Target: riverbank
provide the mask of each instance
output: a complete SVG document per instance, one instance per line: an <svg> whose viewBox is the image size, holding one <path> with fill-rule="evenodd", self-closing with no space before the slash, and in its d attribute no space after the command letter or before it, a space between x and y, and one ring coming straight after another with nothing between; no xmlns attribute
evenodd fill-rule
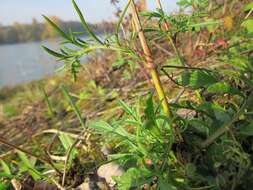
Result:
<svg viewBox="0 0 253 190"><path fill-rule="evenodd" d="M102 39L90 29L76 3L72 1L74 7L83 23L85 29L89 32L91 39L84 41L74 35L68 35L48 19L49 22L71 47L61 46L61 50L56 51L43 47L46 51L57 59L64 60L66 74L0 92L0 102L2 109L0 140L2 144L0 148L1 168L3 178L0 182L7 189L17 185L35 190L37 186L50 189L135 190L188 190L199 189L222 190L226 189L237 190L250 190L252 186L253 154L252 125L253 79L252 56L253 44L251 22L252 4L247 1L236 1L240 6L229 4L226 10L219 2L181 2L183 6L192 6L194 14L184 14L166 15L161 9L155 12L142 13L139 18L134 2L130 0L133 15L128 20L120 19L116 34L110 38ZM90 55L87 64L81 64L81 57ZM123 21L130 25L122 25Z"/></svg>

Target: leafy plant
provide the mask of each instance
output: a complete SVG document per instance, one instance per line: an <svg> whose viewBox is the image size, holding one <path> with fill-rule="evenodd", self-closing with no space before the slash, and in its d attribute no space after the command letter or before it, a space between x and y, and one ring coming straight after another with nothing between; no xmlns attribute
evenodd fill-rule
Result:
<svg viewBox="0 0 253 190"><path fill-rule="evenodd" d="M215 190L224 189L235 189L242 184L246 184L244 177L248 175L251 165L250 150L247 148L252 146L252 142L244 136L251 136L252 118L252 104L253 100L252 87L253 81L251 19L250 14L235 21L231 15L221 19L216 15L211 18L210 14L218 13L217 8L213 8L209 1L178 1L180 6L193 8L193 14L166 15L161 7L156 11L142 13L141 18L134 3L130 0L123 11L116 29L116 34L102 41L89 27L75 1L72 2L85 29L89 34L91 41L84 41L78 38L73 32L66 34L54 23L46 17L46 19L65 40L65 42L77 46L73 49L62 47L59 53L44 47L47 52L64 61L71 71L75 79L81 65L80 58L88 53L102 49L117 51L119 59L113 64L113 68L120 68L129 63L144 61L146 70L152 78L153 86L157 93L153 96L152 92L146 100L140 99L134 106L122 101L118 101L125 113L119 118L112 118L108 121L101 120L89 122L88 126L101 135L107 144L114 145L114 153L108 155L109 161L115 161L125 167L126 171L122 176L115 178L119 189L137 189L142 186L150 186L155 189L209 189ZM153 36L164 42L168 40L170 46L175 54L167 65L155 65L153 55L147 39L154 43ZM184 89L174 102L169 104L166 96L172 95L167 93L161 79L160 68L173 83L175 87ZM133 10L132 18L133 26L129 31L129 39L121 38L120 29L129 6ZM179 41L186 38L189 42L192 53L191 58L187 59L183 51L184 47ZM63 87L64 94L69 101L79 120L82 124L81 115L67 90ZM202 65L198 63L198 57L196 51L201 51L204 59L210 65ZM130 80L132 76L128 69L121 72L123 78ZM102 97L105 93L96 84L91 82L91 84ZM151 27L142 26L141 19L147 19L150 23ZM135 47L140 45L143 49L143 54ZM251 3L243 11L251 11ZM177 73L171 77L169 73ZM138 35L140 43L136 42ZM240 28L235 32L234 27ZM191 44L196 41L195 47ZM234 5L230 5L231 11ZM202 43L198 42L205 38Z"/></svg>

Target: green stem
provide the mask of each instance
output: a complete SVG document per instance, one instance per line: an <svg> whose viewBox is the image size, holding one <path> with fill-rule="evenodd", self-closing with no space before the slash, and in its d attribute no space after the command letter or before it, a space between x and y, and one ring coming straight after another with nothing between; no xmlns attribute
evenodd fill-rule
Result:
<svg viewBox="0 0 253 190"><path fill-rule="evenodd" d="M166 33L168 34L166 35L173 49L176 54L176 55L180 62L183 66L186 66L186 64L181 55L172 38L170 34ZM161 10L164 15L164 11L160 0L156 0L157 7ZM165 19L164 24L164 26L167 33L170 27L169 24Z"/></svg>
<svg viewBox="0 0 253 190"><path fill-rule="evenodd" d="M252 99L252 95L247 99L249 100L245 101L244 102L238 111L228 123L226 123L217 130L201 144L201 148L205 148L207 147L215 141L215 140L226 132L230 130L230 128L233 124L236 120L237 121L241 114L243 114L243 113L245 109Z"/></svg>
<svg viewBox="0 0 253 190"><path fill-rule="evenodd" d="M153 59L151 51L147 43L146 38L143 31L141 23L139 18L137 9L135 4L133 0L131 0L131 4L133 16L133 20L136 28L138 32L138 34L144 54L146 62L146 68L150 70L150 72L153 82L155 88L159 98L162 103L162 106L165 114L170 118L174 117L172 115L172 114L164 89L161 82L160 77Z"/></svg>

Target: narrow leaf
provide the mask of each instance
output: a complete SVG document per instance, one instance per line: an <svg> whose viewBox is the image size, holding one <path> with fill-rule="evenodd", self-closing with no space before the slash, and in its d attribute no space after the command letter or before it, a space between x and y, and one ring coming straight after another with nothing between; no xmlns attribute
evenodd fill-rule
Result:
<svg viewBox="0 0 253 190"><path fill-rule="evenodd" d="M85 127L86 129L86 127L81 114L78 108L74 102L73 101L70 95L69 94L68 90L66 88L64 84L63 86L62 84L61 89L64 95L69 102L71 106L78 118L80 123L84 129Z"/></svg>
<svg viewBox="0 0 253 190"><path fill-rule="evenodd" d="M104 44L96 35L88 25L85 19L84 18L83 14L82 13L76 3L75 0L72 0L73 5L75 9L78 14L80 19L83 26L87 31L90 36L96 41L100 44L102 45Z"/></svg>
<svg viewBox="0 0 253 190"><path fill-rule="evenodd" d="M3 170L6 174L11 175L11 172L9 166L2 160L0 160L0 162L2 166L2 167Z"/></svg>
<svg viewBox="0 0 253 190"><path fill-rule="evenodd" d="M118 43L120 44L119 39L120 27L122 23L127 11L130 5L131 1L132 0L128 0L128 2L123 11L121 15L117 24L116 31L116 35Z"/></svg>
<svg viewBox="0 0 253 190"><path fill-rule="evenodd" d="M58 26L46 16L44 15L42 15L49 24L58 32L61 36L69 41L72 41L70 37L61 29L60 28L59 26Z"/></svg>
<svg viewBox="0 0 253 190"><path fill-rule="evenodd" d="M61 54L50 49L44 46L41 47L45 50L45 51L51 55L52 55L59 58L67 58L65 55Z"/></svg>

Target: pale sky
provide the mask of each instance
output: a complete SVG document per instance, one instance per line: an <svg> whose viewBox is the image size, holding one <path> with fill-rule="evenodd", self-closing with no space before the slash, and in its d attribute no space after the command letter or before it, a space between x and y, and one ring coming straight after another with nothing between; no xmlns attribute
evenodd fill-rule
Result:
<svg viewBox="0 0 253 190"><path fill-rule="evenodd" d="M0 0L0 24L5 25L9 25L14 23L12 22L29 23L32 21L32 18L36 18L38 21L42 21L42 14L49 16L57 16L64 20L78 20L78 16L75 12L70 0ZM75 0L84 14L86 19L90 22L99 22L103 20L110 20L114 19L113 13L115 12L115 8L110 4L110 0ZM164 8L168 13L177 9L176 2L178 0L161 0L164 6ZM155 9L155 0L148 0L148 4L150 9ZM120 0L120 6L122 7L126 4L127 0Z"/></svg>

